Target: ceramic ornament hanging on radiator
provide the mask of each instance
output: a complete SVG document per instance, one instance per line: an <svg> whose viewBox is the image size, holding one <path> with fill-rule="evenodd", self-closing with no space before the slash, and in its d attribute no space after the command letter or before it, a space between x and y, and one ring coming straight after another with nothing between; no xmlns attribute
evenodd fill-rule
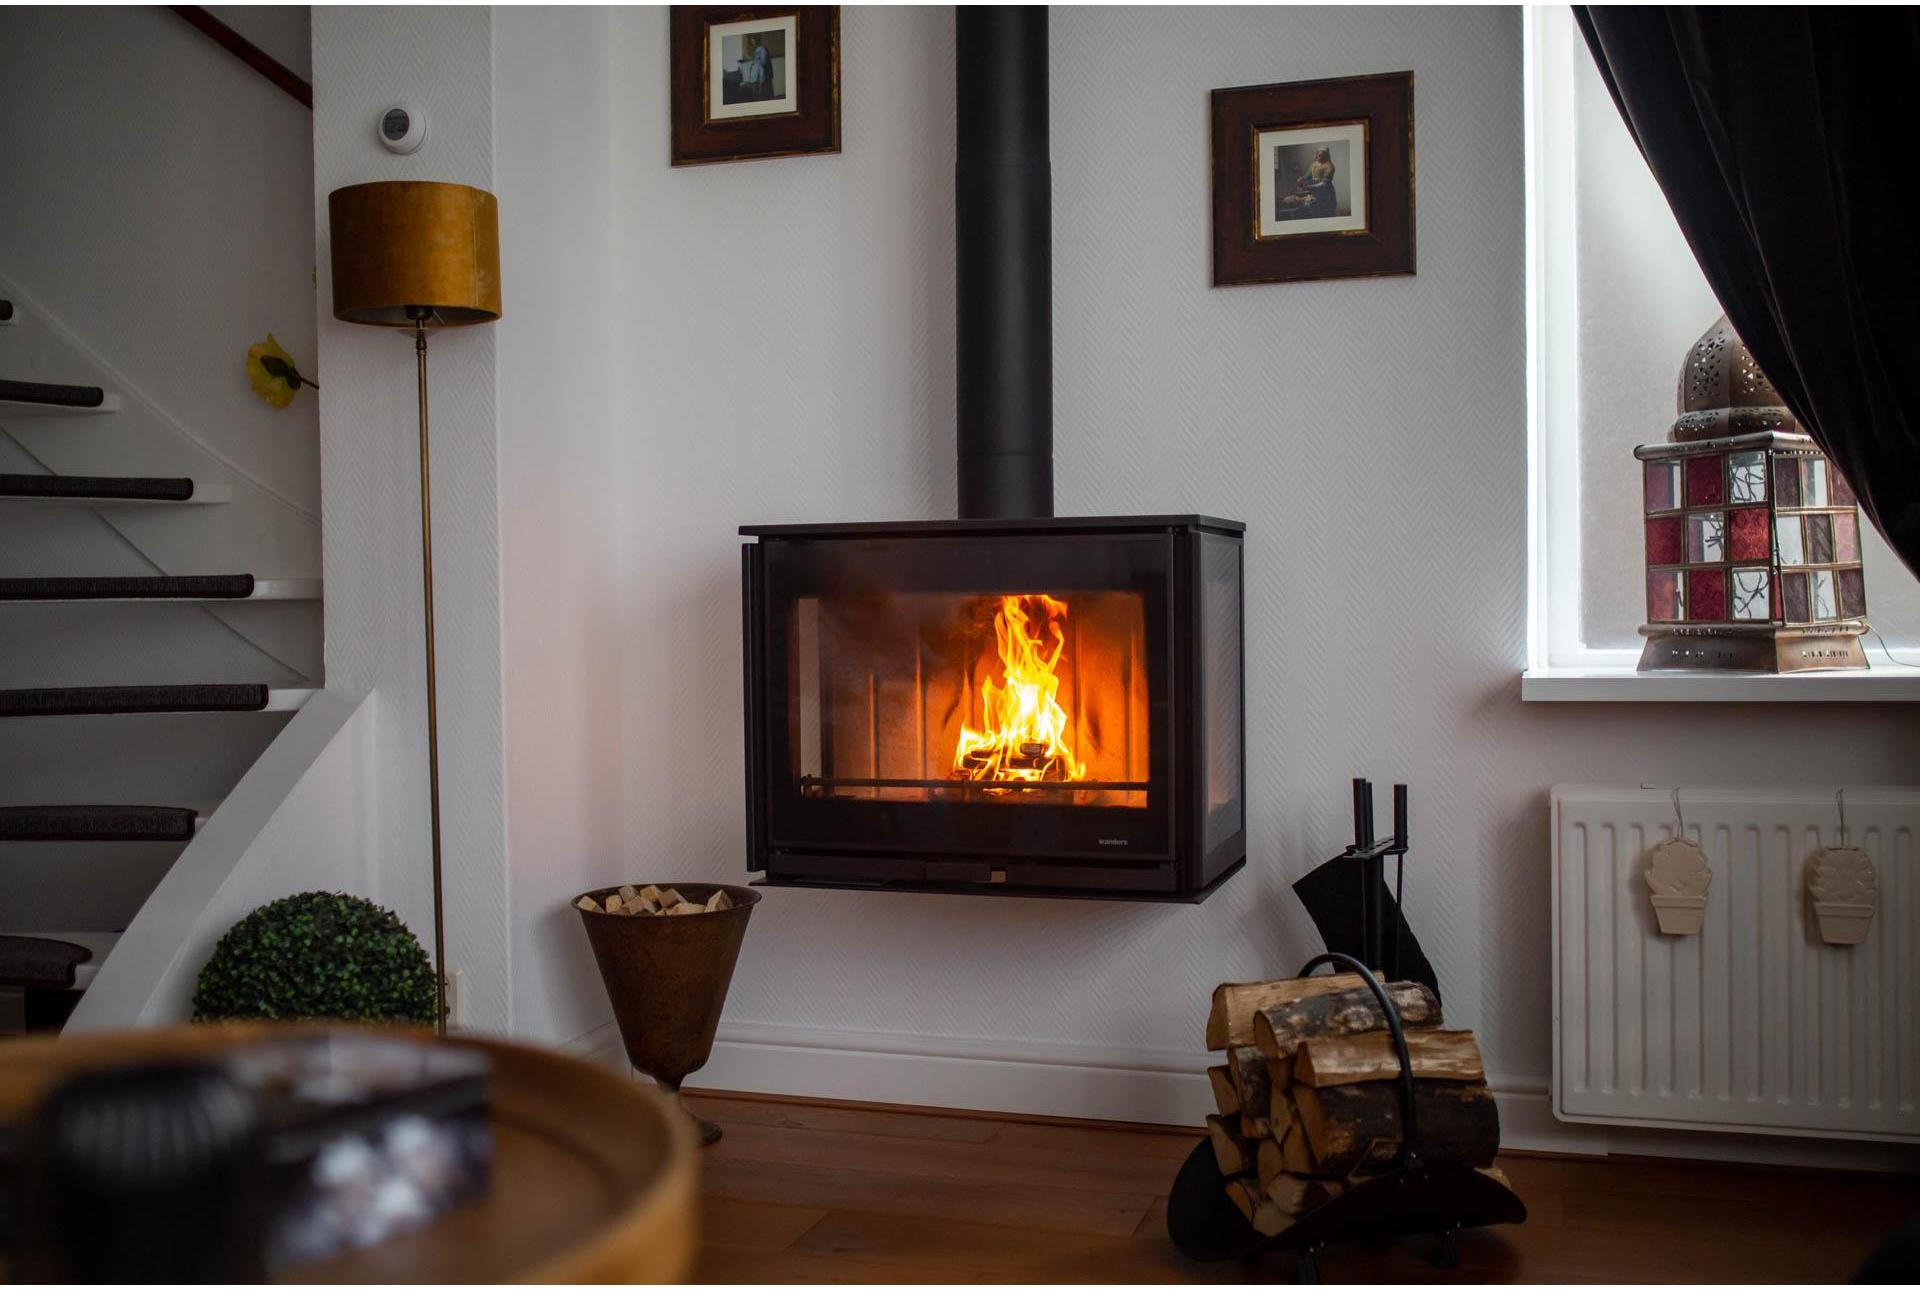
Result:
<svg viewBox="0 0 1920 1290"><path fill-rule="evenodd" d="M1806 886L1822 941L1832 945L1857 945L1864 941L1872 920L1877 900L1877 875L1874 865L1861 849L1851 846L1826 846L1816 852L1807 865Z"/></svg>
<svg viewBox="0 0 1920 1290"><path fill-rule="evenodd" d="M1701 931L1712 874L1706 854L1698 844L1688 839L1679 837L1666 840L1653 847L1648 854L1645 876L1660 932L1669 935L1695 935Z"/></svg>

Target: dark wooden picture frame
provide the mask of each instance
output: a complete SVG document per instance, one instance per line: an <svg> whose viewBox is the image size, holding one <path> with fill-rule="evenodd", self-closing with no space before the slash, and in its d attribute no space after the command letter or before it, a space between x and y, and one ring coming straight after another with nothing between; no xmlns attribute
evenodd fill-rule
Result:
<svg viewBox="0 0 1920 1290"><path fill-rule="evenodd" d="M1415 273L1415 237L1412 71L1376 75L1213 90L1212 95L1212 281L1215 286ZM1347 137L1365 156L1362 227L1286 234L1283 223L1271 225L1275 232L1262 236L1261 134L1298 129L1311 138L1308 128ZM1307 203L1308 197L1287 194L1291 201Z"/></svg>
<svg viewBox="0 0 1920 1290"><path fill-rule="evenodd" d="M671 6L670 27L671 159L674 166L818 153L837 153L840 149L839 6L781 6L744 8L725 6ZM787 68L796 110L711 120L709 33L716 25L792 19L796 66Z"/></svg>

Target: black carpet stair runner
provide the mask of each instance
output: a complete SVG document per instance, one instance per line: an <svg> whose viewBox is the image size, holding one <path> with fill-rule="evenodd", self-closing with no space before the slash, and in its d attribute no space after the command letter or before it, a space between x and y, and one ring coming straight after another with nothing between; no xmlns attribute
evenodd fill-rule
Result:
<svg viewBox="0 0 1920 1290"><path fill-rule="evenodd" d="M254 577L249 574L228 575L0 578L0 601L70 600L83 599L245 599L254 592Z"/></svg>
<svg viewBox="0 0 1920 1290"><path fill-rule="evenodd" d="M121 805L66 805L58 806L0 806L0 841L190 841L194 832L196 812L190 808Z"/></svg>
<svg viewBox="0 0 1920 1290"><path fill-rule="evenodd" d="M181 685L84 687L0 690L0 717L259 711L269 702L269 687L262 684L195 684Z"/></svg>
<svg viewBox="0 0 1920 1290"><path fill-rule="evenodd" d="M75 983L75 968L93 958L92 951L85 947L54 939L14 935L0 935L0 985L31 988L68 989Z"/></svg>
<svg viewBox="0 0 1920 1290"><path fill-rule="evenodd" d="M56 407L84 409L101 407L105 401L105 392L101 387L32 382L6 379L0 379L0 400L37 404Z"/></svg>
<svg viewBox="0 0 1920 1290"><path fill-rule="evenodd" d="M76 476L0 474L0 497L21 498L96 498L108 500L185 502L194 496L194 481L188 478L110 476Z"/></svg>

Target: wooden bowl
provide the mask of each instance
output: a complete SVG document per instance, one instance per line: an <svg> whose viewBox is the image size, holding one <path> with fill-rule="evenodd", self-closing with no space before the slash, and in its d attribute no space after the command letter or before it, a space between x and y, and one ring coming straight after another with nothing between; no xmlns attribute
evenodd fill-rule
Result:
<svg viewBox="0 0 1920 1290"><path fill-rule="evenodd" d="M697 1244L695 1192L696 1148L693 1128L665 1096L617 1072L543 1049L494 1040L463 1038L436 1040L426 1031L401 1031L424 1042L445 1042L482 1050L494 1061L490 1095L496 1148L489 1194L422 1228L339 1258L279 1270L283 1279L298 1282L671 1282L685 1279ZM202 1057L254 1039L328 1032L323 1026L234 1023L0 1043L0 1123L26 1116L51 1084L80 1071L125 1063Z"/></svg>

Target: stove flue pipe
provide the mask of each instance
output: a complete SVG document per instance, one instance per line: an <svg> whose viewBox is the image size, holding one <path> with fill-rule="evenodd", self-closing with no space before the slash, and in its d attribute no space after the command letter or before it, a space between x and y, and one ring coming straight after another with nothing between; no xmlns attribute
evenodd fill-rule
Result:
<svg viewBox="0 0 1920 1290"><path fill-rule="evenodd" d="M1053 515L1050 161L1048 83L1048 9L1044 6L962 6L956 10L956 110L957 442L958 514L962 519L1047 517Z"/></svg>

